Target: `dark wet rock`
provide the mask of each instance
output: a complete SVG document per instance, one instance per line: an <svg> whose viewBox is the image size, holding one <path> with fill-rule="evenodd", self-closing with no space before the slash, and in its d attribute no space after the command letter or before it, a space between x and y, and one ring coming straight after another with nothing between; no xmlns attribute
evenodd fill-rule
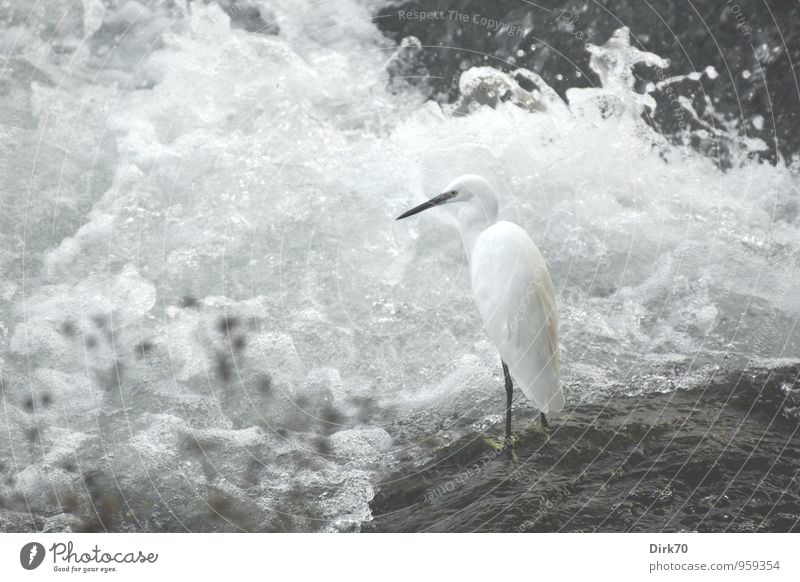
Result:
<svg viewBox="0 0 800 582"><path fill-rule="evenodd" d="M230 19L232 27L242 29L248 32L262 34L274 35L279 33L280 29L276 19L267 6L252 0L215 0L226 13Z"/></svg>
<svg viewBox="0 0 800 582"><path fill-rule="evenodd" d="M605 404L582 404L552 419L547 434L535 425L519 432L518 464L488 458L482 434L472 434L426 453L432 457L423 465L385 475L371 504L374 519L366 529L376 531L800 531L800 493L795 486L800 440L795 421L781 416L783 385L798 372L790 367L758 372L741 379L742 374L720 375L715 385L640 398L616 396ZM515 417L515 427L526 426L523 413Z"/></svg>

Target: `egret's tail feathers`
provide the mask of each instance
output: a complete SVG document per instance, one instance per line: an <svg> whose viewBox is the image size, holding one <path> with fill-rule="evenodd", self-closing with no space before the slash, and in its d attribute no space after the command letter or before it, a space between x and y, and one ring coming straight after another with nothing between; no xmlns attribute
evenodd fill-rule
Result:
<svg viewBox="0 0 800 582"><path fill-rule="evenodd" d="M515 383L535 406L544 413L558 412L564 409L564 391L557 373L550 366L540 369L531 366L530 368L518 369L516 376L511 369L511 375ZM531 378L528 382L523 381L523 378Z"/></svg>
<svg viewBox="0 0 800 582"><path fill-rule="evenodd" d="M546 374L541 374L532 382L526 385L519 383L520 387L525 394L543 414L547 414L562 411L565 405L565 398L561 382L553 378Z"/></svg>

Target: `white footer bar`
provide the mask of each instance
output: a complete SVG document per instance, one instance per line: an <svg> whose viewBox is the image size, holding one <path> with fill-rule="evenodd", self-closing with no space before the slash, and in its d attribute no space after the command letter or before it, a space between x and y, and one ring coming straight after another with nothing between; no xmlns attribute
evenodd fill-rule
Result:
<svg viewBox="0 0 800 582"><path fill-rule="evenodd" d="M192 580L194 575L199 580L317 580L321 582L368 580L506 580L509 575L523 576L523 580L562 580L579 576L619 581L666 580L800 580L800 537L794 534L0 534L0 580Z"/></svg>

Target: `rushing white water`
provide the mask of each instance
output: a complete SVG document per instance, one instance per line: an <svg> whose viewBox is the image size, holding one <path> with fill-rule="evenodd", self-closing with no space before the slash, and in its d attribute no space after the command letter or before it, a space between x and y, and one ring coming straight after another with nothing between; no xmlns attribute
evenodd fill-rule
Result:
<svg viewBox="0 0 800 582"><path fill-rule="evenodd" d="M498 419L503 405L498 357L483 335L473 306L459 237L442 210L414 222L394 223L393 216L435 193L457 173L482 173L499 187L502 215L524 226L543 250L558 288L565 376L572 405L585 399L701 385L720 368L797 354L800 298L795 291L800 235L797 168L759 163L746 154L765 145L740 139L742 156L724 173L711 158L671 144L641 119L654 102L634 91L629 72L635 62L666 68L661 58L629 48L624 29L592 56L603 87L570 90L568 106L531 71L509 76L485 67L464 72L461 102L451 110L420 99L413 88L387 78L401 57L371 22L372 6L351 2L270 1L270 35L231 29L229 16L215 4L119 2L113 9L98 0L64 1L51 14L32 10L33 2L20 2L0 36L4 61L0 78L0 185L0 381L3 395L0 448L0 525L32 527L26 515L42 516L35 525L52 529L79 527L90 515L125 529L349 529L368 517L377 471L391 463L417 463L425 447Z"/></svg>

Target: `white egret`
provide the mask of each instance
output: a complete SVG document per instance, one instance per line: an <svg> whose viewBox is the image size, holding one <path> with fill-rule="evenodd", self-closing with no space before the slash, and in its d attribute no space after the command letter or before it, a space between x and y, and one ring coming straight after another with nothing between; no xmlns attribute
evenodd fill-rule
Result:
<svg viewBox="0 0 800 582"><path fill-rule="evenodd" d="M559 371L558 327L553 284L544 259L537 246L522 228L508 221L498 221L498 199L492 186L482 177L475 175L464 175L451 182L443 193L399 216L399 220L443 204L464 203L457 216L459 228L470 267L473 293L488 336L496 346L500 354L506 389L506 433L505 448L513 448L514 441L511 430L511 410L514 383L539 409L543 425L547 426L546 413L561 411L565 402Z"/></svg>

